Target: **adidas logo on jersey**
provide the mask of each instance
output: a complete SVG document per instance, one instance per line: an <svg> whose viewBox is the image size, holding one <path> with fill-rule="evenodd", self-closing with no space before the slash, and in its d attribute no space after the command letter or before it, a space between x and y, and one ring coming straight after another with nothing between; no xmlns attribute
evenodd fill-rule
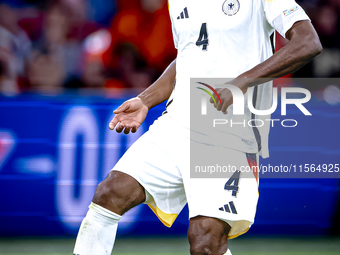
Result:
<svg viewBox="0 0 340 255"><path fill-rule="evenodd" d="M228 213L232 212L233 214L237 214L236 208L232 200L230 203L229 201L229 205L227 204L226 204L222 207L219 208L220 211L224 211Z"/></svg>
<svg viewBox="0 0 340 255"><path fill-rule="evenodd" d="M187 7L184 8L184 9L177 18L178 19L182 19L189 18L188 11L187 12Z"/></svg>

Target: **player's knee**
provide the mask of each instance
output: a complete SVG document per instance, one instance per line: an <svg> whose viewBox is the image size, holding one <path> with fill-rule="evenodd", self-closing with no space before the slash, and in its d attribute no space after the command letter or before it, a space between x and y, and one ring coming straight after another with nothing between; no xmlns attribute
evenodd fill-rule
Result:
<svg viewBox="0 0 340 255"><path fill-rule="evenodd" d="M227 250L228 249L227 240L223 241L212 233L208 233L204 235L200 234L196 235L192 235L190 239L189 237L190 243L190 254L193 255L220 255L224 254Z"/></svg>
<svg viewBox="0 0 340 255"><path fill-rule="evenodd" d="M191 220L189 230L188 236L190 245L190 255L210 255L223 254L227 251L228 247L228 235L230 228L226 223L218 222L219 220L211 218L205 217L197 217Z"/></svg>
<svg viewBox="0 0 340 255"><path fill-rule="evenodd" d="M224 254L224 253L227 249L227 245L226 248L222 251L221 243L215 239L214 240L214 236L208 233L205 235L199 235L191 236L190 241L190 254L193 255L211 255Z"/></svg>
<svg viewBox="0 0 340 255"><path fill-rule="evenodd" d="M108 174L107 178L98 185L93 198L93 202L120 215L122 215L127 211L137 205L145 201L145 195L144 188L134 179L130 176L120 172L113 171Z"/></svg>

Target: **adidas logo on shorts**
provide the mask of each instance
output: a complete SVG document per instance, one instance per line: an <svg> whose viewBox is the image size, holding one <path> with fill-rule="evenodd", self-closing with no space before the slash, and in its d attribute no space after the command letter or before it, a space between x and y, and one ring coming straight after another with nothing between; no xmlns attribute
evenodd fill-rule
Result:
<svg viewBox="0 0 340 255"><path fill-rule="evenodd" d="M224 211L228 213L238 214L237 213L237 211L235 206L232 200L231 202L228 203L230 204L225 204L224 206L219 208L220 211Z"/></svg>

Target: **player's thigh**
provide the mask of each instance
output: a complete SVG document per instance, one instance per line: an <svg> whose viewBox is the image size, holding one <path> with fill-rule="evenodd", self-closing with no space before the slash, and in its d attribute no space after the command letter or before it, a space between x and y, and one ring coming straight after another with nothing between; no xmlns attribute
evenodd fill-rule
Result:
<svg viewBox="0 0 340 255"><path fill-rule="evenodd" d="M129 175L119 171L111 171L108 175L97 187L95 194L93 198L93 202L122 216L126 211L144 202L146 197L144 189L139 183L139 182Z"/></svg>
<svg viewBox="0 0 340 255"><path fill-rule="evenodd" d="M186 199L181 174L177 166L176 159L173 157L174 151L178 151L178 144L174 142L174 134L170 132L164 132L163 126L158 124L156 125L135 142L117 163L113 169L123 172L132 177L139 182L147 192L147 199L146 203L151 206L158 216L169 225L171 225L176 216L186 204Z"/></svg>
<svg viewBox="0 0 340 255"><path fill-rule="evenodd" d="M228 247L228 235L230 231L231 227L224 221L215 218L202 216L197 216L190 219L189 231L188 232L188 237L190 245L190 254L223 254L227 251Z"/></svg>
<svg viewBox="0 0 340 255"><path fill-rule="evenodd" d="M179 145L180 139L176 140L176 136L169 125L167 117L162 116L151 126L149 131L142 135L126 152L115 165L113 169L124 173L129 176L140 185L147 194L146 201L154 210L165 216L168 220L162 219L171 225L173 220L169 220L180 212L186 203L185 194L181 174L177 166L176 158L172 155L182 149ZM139 195L141 190L136 188ZM128 191L135 192L134 188ZM143 203L146 198L143 195ZM168 217L165 215L172 215Z"/></svg>
<svg viewBox="0 0 340 255"><path fill-rule="evenodd" d="M219 163L230 167L231 171L224 172L222 177L207 173L210 178L203 172L203 178L191 178L188 176L184 179L184 183L189 209L189 217L193 218L197 216L204 216L216 218L228 223L232 228L229 234L230 239L246 232L254 221L258 198L258 183L250 167L249 159L246 153L235 151L230 149L216 148L220 151L223 150L225 163ZM213 148L209 148L207 155L210 156L210 153L214 153ZM247 170L242 172L238 170Z"/></svg>

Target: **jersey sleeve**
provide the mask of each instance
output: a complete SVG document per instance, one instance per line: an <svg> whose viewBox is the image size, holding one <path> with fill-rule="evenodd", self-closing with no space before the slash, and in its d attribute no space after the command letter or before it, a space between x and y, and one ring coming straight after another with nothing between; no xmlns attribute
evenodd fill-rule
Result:
<svg viewBox="0 0 340 255"><path fill-rule="evenodd" d="M309 18L301 6L296 3L295 0L262 0L264 6L264 10L266 18L269 24L276 30L285 38L286 32L293 26L295 22L305 20L310 20Z"/></svg>
<svg viewBox="0 0 340 255"><path fill-rule="evenodd" d="M169 2L168 0L168 8L171 22L172 30L174 45L177 50L178 48L178 36L175 26L173 16L171 12L170 0Z"/></svg>

